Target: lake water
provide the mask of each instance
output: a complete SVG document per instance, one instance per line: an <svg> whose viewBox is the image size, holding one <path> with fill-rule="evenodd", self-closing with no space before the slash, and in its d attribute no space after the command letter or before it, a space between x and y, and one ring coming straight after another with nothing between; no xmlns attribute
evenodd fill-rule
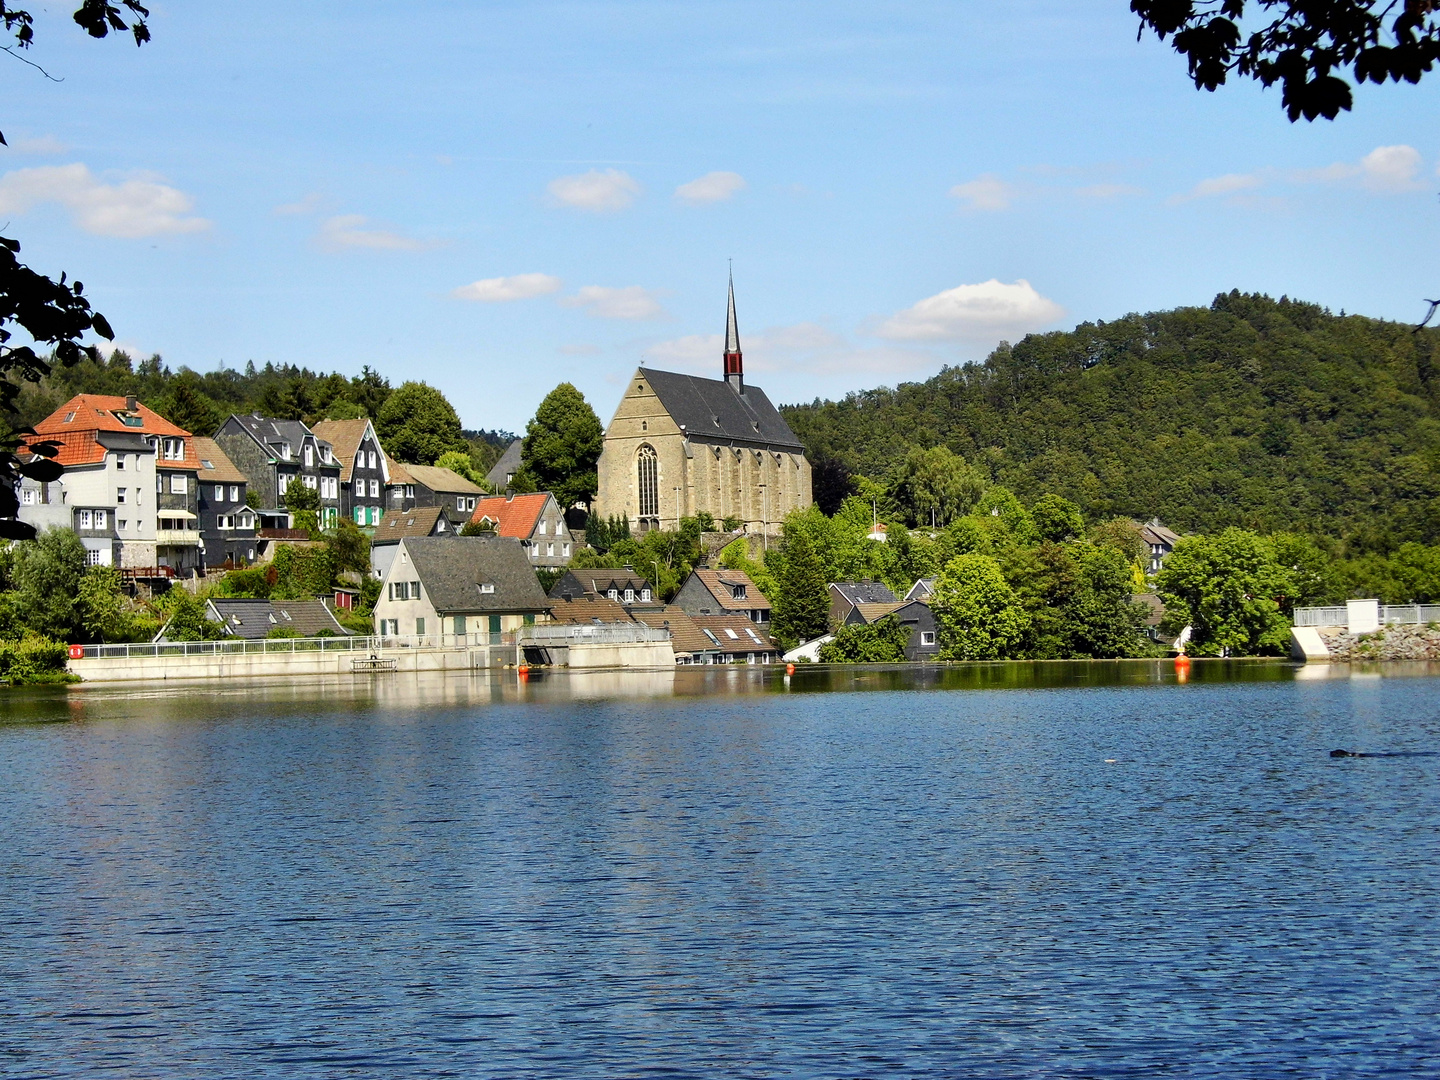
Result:
<svg viewBox="0 0 1440 1080"><path fill-rule="evenodd" d="M1440 668L1297 669L1284 663L1199 663L1183 687L1168 664L981 665L943 670L798 671L714 669L630 676L380 677L328 682L10 691L0 704L0 1076L239 1077L1154 1077L1337 1077L1440 1074L1440 756ZM1331 759L1334 747L1398 756Z"/></svg>

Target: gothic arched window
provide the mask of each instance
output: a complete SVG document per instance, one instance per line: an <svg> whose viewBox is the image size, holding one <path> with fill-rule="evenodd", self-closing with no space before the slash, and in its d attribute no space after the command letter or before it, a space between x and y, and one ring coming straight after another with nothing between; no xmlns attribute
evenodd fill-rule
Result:
<svg viewBox="0 0 1440 1080"><path fill-rule="evenodd" d="M658 458L655 450L650 444L643 444L637 452L639 517L658 517L659 511L658 486Z"/></svg>

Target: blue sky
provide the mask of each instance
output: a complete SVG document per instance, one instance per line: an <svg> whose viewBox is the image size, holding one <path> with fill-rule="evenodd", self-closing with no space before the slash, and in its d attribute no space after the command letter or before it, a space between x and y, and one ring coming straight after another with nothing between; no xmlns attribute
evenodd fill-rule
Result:
<svg viewBox="0 0 1440 1080"><path fill-rule="evenodd" d="M28 54L62 83L0 56L0 221L36 269L78 275L127 348L201 370L272 360L352 373L369 363L397 382L420 378L445 390L467 426L521 429L544 394L561 380L576 383L607 422L630 371L640 363L719 376L727 260L733 260L747 377L784 403L929 376L945 364L980 359L1003 337L1209 300L1234 286L1394 319L1417 319L1436 291L1440 74L1424 85L1360 89L1356 111L1333 122L1289 124L1274 92L1239 82L1214 94L1196 93L1169 47L1137 37L1124 0L990 3L321 3L252 8L156 1L149 46L86 39L61 3L37 9L36 44Z"/></svg>

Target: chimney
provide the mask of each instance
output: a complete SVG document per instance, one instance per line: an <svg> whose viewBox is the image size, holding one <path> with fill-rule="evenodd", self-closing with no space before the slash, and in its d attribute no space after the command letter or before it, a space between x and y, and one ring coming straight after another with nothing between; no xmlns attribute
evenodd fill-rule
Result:
<svg viewBox="0 0 1440 1080"><path fill-rule="evenodd" d="M136 396L132 395L128 395L126 398L126 410L131 413L134 413L138 411L138 402Z"/></svg>
<svg viewBox="0 0 1440 1080"><path fill-rule="evenodd" d="M743 362L738 335L738 326L736 317L732 276L729 284L726 334L724 358L724 372L725 380L737 394L743 394Z"/></svg>

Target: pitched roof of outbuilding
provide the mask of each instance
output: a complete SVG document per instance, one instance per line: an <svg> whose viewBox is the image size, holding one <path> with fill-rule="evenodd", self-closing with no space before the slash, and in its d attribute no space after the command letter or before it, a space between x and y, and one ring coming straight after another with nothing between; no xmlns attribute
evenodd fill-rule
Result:
<svg viewBox="0 0 1440 1080"><path fill-rule="evenodd" d="M507 612L538 613L548 610L551 605L540 586L532 566L518 540L491 535L409 538L402 541L415 572L437 612ZM399 556L389 570L392 576L401 572ZM487 593L480 591L483 584L495 585L494 591Z"/></svg>
<svg viewBox="0 0 1440 1080"><path fill-rule="evenodd" d="M200 464L198 479L203 482L248 483L248 478L228 457L218 443L207 437L195 436L193 439Z"/></svg>
<svg viewBox="0 0 1440 1080"><path fill-rule="evenodd" d="M436 466L426 466L409 464L404 467L413 480L435 492L483 496L486 492L477 485L449 469Z"/></svg>
<svg viewBox="0 0 1440 1080"><path fill-rule="evenodd" d="M410 510L390 510L385 512L375 530L371 545L393 543L409 537L428 537L440 531L450 534L447 526L437 531L437 524L444 514L443 507L417 507Z"/></svg>
<svg viewBox="0 0 1440 1080"><path fill-rule="evenodd" d="M551 496L547 491L511 496L495 496L479 499L470 520L477 523L486 518L496 523L497 535L526 539L532 536L537 526L541 515Z"/></svg>
<svg viewBox="0 0 1440 1080"><path fill-rule="evenodd" d="M273 601L265 599L217 598L208 601L230 635L252 640L264 638L276 627L293 628L301 637L314 637L325 629L337 636L349 635L322 601Z"/></svg>
<svg viewBox="0 0 1440 1080"><path fill-rule="evenodd" d="M722 608L733 611L768 610L771 604L745 572L736 570L700 568L693 571L694 576L700 580ZM732 595L731 588L734 584L746 586L746 597L737 599Z"/></svg>
<svg viewBox="0 0 1440 1080"><path fill-rule="evenodd" d="M743 393L737 393L726 381L643 368L637 371L637 378L646 380L671 418L690 436L704 440L720 440L775 447L790 451L804 451L801 443L759 386L746 384Z"/></svg>

